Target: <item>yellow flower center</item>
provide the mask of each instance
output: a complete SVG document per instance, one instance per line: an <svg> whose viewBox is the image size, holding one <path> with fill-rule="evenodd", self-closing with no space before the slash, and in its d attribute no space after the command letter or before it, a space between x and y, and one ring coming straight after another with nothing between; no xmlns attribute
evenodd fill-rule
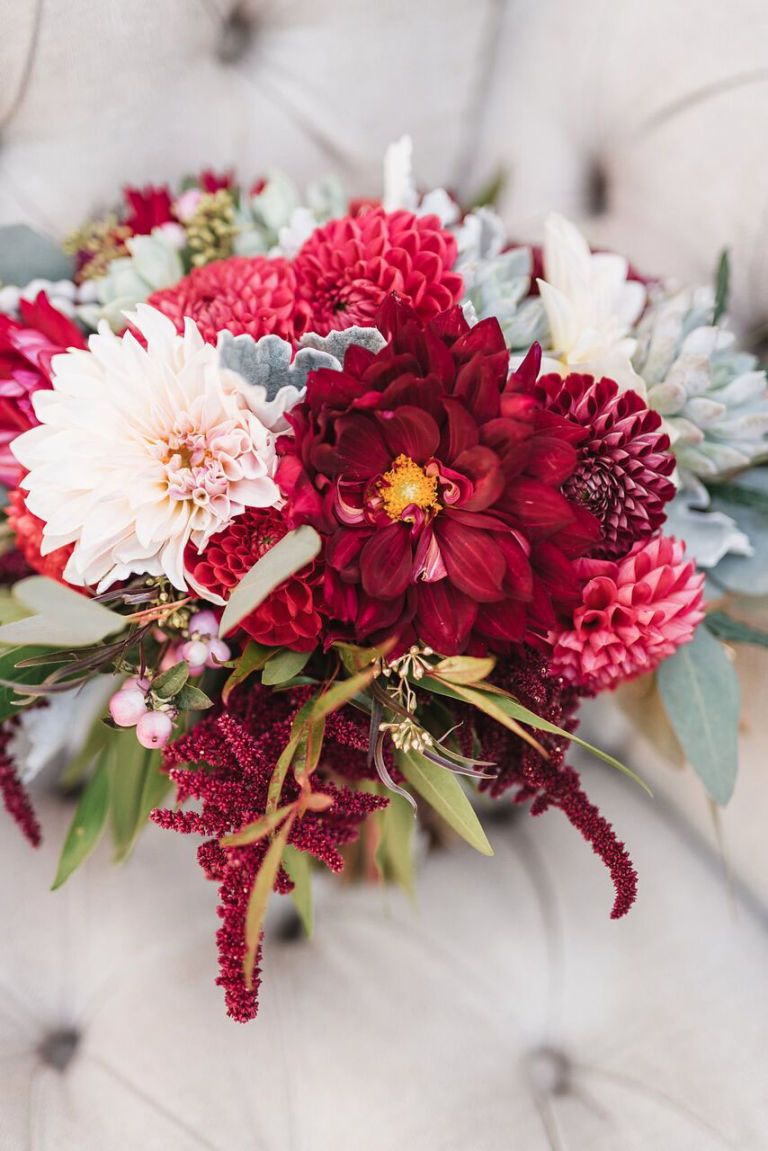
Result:
<svg viewBox="0 0 768 1151"><path fill-rule="evenodd" d="M379 491L384 509L392 520L401 520L408 508L414 507L437 512L441 506L438 500L437 476L428 476L424 469L408 456L401 453L393 462L391 469L385 473L379 483Z"/></svg>

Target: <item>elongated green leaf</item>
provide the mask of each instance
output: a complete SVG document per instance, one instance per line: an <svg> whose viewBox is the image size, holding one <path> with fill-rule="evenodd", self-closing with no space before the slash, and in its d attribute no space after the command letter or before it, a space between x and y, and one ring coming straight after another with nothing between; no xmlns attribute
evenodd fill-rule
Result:
<svg viewBox="0 0 768 1151"><path fill-rule="evenodd" d="M108 762L111 775L111 822L116 862L124 860L130 852L138 833L145 824L151 809L161 801L168 786L168 777L159 770L160 756L159 751L142 748L132 730L114 731L108 750Z"/></svg>
<svg viewBox="0 0 768 1151"><path fill-rule="evenodd" d="M345 679L338 680L326 691L316 697L311 713L313 719L318 720L326 717L346 704L367 687L375 677L376 668L372 666Z"/></svg>
<svg viewBox="0 0 768 1151"><path fill-rule="evenodd" d="M308 525L302 525L279 540L254 566L243 578L232 593L226 606L220 622L220 634L226 635L288 578L316 558L321 548L321 539L317 532Z"/></svg>
<svg viewBox="0 0 768 1151"><path fill-rule="evenodd" d="M52 890L59 888L83 862L96 846L104 830L109 809L110 797L110 776L106 758L103 754L95 771L85 787L63 846Z"/></svg>
<svg viewBox="0 0 768 1151"><path fill-rule="evenodd" d="M287 845L283 857L283 865L294 884L294 888L291 895L305 932L308 938L312 938L314 931L314 915L311 876L311 863L309 854L298 850L291 845Z"/></svg>
<svg viewBox="0 0 768 1151"><path fill-rule="evenodd" d="M496 662L494 658L488 657L451 656L443 659L436 665L435 672L440 678L454 684L476 684L486 679L492 672Z"/></svg>
<svg viewBox="0 0 768 1151"><path fill-rule="evenodd" d="M585 749L631 779L643 789L648 795L652 795L652 791L642 778L615 757L574 734L537 715L529 709L506 695L477 688L471 689L452 687L430 678L422 682L424 686L438 694L470 702L493 717L498 718L495 710L488 710L488 697L491 697L496 708L510 718L538 730L558 735ZM468 699L467 692L479 696L486 696L483 700Z"/></svg>
<svg viewBox="0 0 768 1151"><path fill-rule="evenodd" d="M244 961L244 972L246 985L249 990L252 986L254 968L261 937L267 906L283 856L292 825L290 818L283 825L271 843L256 877L250 896L246 916L246 953Z"/></svg>
<svg viewBox="0 0 768 1151"><path fill-rule="evenodd" d="M294 808L293 803L266 814L244 827L238 832L226 836L220 840L222 847L236 847L249 845L259 841L273 832L288 816Z"/></svg>
<svg viewBox="0 0 768 1151"><path fill-rule="evenodd" d="M294 719L289 740L279 757L269 784L266 810L268 814L275 811L278 807L286 775L292 764L304 737L306 728L310 721L311 713L317 697L311 697L297 713Z"/></svg>
<svg viewBox="0 0 768 1151"><path fill-rule="evenodd" d="M726 248L721 252L718 263L715 280L715 299L713 311L713 324L717 325L727 310L730 291L730 261L729 250Z"/></svg>
<svg viewBox="0 0 768 1151"><path fill-rule="evenodd" d="M740 711L740 690L735 671L722 646L704 627L698 627L691 642L680 647L674 655L660 665L657 674L657 681L666 712L689 762L699 776L712 799L722 805L728 802L733 792L738 766L738 727Z"/></svg>
<svg viewBox="0 0 768 1151"><path fill-rule="evenodd" d="M14 594L21 604L37 614L0 626L0 645L40 644L49 647L83 647L99 643L108 636L125 629L126 623L124 618L101 604L53 580L40 576L32 576L15 584Z"/></svg>
<svg viewBox="0 0 768 1151"><path fill-rule="evenodd" d="M384 876L398 884L413 901L415 895L413 860L413 840L416 823L411 807L405 800L395 794L390 794L388 807L377 813L381 834L381 839L377 853L377 861Z"/></svg>
<svg viewBox="0 0 768 1151"><path fill-rule="evenodd" d="M492 856L493 851L473 807L455 775L415 752L397 752L397 764L409 783L465 841L483 855Z"/></svg>
<svg viewBox="0 0 768 1151"><path fill-rule="evenodd" d="M38 686L54 669L56 665L41 665L25 668L18 668L17 664L25 660L46 654L47 648L36 646L26 646L0 651L0 680L6 681L6 684L0 684L0 723L18 712L22 702L23 690L20 694L7 684L11 682Z"/></svg>
<svg viewBox="0 0 768 1151"><path fill-rule="evenodd" d="M264 667L262 678L263 684L273 686L287 682L302 671L311 656L312 652L299 652L287 649L283 649L273 654Z"/></svg>
<svg viewBox="0 0 768 1151"><path fill-rule="evenodd" d="M712 612L707 614L704 622L707 629L716 637L726 642L737 643L743 643L755 646L768 647L768 632L753 627L722 612Z"/></svg>
<svg viewBox="0 0 768 1151"><path fill-rule="evenodd" d="M222 694L223 702L227 703L232 692L252 674L262 669L277 649L250 641L243 652L224 686Z"/></svg>

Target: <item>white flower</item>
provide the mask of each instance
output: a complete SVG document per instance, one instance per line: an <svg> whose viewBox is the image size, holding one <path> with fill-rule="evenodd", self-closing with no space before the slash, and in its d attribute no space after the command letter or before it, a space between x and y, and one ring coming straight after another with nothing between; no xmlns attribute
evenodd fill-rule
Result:
<svg viewBox="0 0 768 1151"><path fill-rule="evenodd" d="M580 232L564 218L554 214L546 220L543 256L545 277L538 283L550 330L549 360L541 370L556 370L563 374L573 370L611 377L623 387L632 388L644 395L644 383L632 368L631 359L637 342L629 335L645 304L646 294L643 284L627 280L628 263L623 257L609 253L592 253Z"/></svg>
<svg viewBox="0 0 768 1151"><path fill-rule="evenodd" d="M406 135L387 147L384 157L382 206L387 213L403 209L418 215L436 214L444 227L455 223L459 217L459 207L443 188L439 188L429 192L422 197L419 193L414 180L412 159L413 146L411 137Z"/></svg>
<svg viewBox="0 0 768 1151"><path fill-rule="evenodd" d="M276 461L274 437L247 407L232 373L218 365L218 352L205 342L190 319L181 337L169 319L151 307L140 304L130 319L146 340L146 350L130 332L119 338L104 323L89 343L89 351L74 350L53 359L53 389L37 393L34 410L42 423L14 441L13 450L28 473L22 485L28 490L27 507L44 521L42 554L71 543L75 547L63 575L70 583L103 589L134 574L165 575L179 590L186 590L183 556L188 541L201 551L212 536L248 507L271 507L279 503L279 491L273 477Z"/></svg>

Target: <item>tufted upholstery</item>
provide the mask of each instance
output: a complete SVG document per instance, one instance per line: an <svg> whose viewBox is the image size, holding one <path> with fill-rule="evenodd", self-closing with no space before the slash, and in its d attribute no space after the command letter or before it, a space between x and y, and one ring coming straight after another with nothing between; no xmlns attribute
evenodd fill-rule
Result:
<svg viewBox="0 0 768 1151"><path fill-rule="evenodd" d="M196 871L193 845L151 830L121 872L93 864L55 896L46 893L68 809L42 795L48 844L35 855L4 824L0 849L0 1151L96 1150L373 1151L647 1151L764 1151L768 1145L767 998L768 884L766 741L757 724L765 709L765 660L750 652L741 661L749 689L741 786L720 823L732 880L724 879L709 811L696 782L637 742L627 754L658 788L653 804L625 782L586 764L590 788L632 847L642 882L639 906L626 922L609 922L610 887L599 865L557 814L490 825L498 858L484 861L459 847L424 862L418 915L392 894L323 886L315 941L288 943L273 923L260 1021L242 1029L224 1019L214 979L212 892ZM356 192L376 190L383 146L404 131L413 133L420 178L470 195L501 167L509 172L502 207L514 235L527 236L550 207L587 219L595 237L623 248L645 268L706 277L722 245L734 249L736 318L750 332L768 318L768 170L761 157L768 130L767 8L760 0L621 0L274 0L99 0L0 0L0 223L24 220L58 235L113 196L121 181L172 178L206 163L254 174L278 165L303 180L335 167ZM626 741L616 709L605 704L594 721Z"/></svg>

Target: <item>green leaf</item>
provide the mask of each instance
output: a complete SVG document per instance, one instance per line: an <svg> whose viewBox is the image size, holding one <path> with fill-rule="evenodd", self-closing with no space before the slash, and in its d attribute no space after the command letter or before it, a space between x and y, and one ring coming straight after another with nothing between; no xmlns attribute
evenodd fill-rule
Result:
<svg viewBox="0 0 768 1151"><path fill-rule="evenodd" d="M312 710L315 705L317 697L312 697L300 709L294 718L289 740L279 757L269 783L266 811L269 814L277 809L286 776L302 743L306 738L306 728L313 722L311 716Z"/></svg>
<svg viewBox="0 0 768 1151"><path fill-rule="evenodd" d="M169 784L168 776L160 771L160 754L157 750L146 749L139 744L133 729L115 732L108 747L108 764L111 777L111 822L115 851L114 860L119 863L129 855L138 833L146 823L150 811L162 801Z"/></svg>
<svg viewBox="0 0 768 1151"><path fill-rule="evenodd" d="M739 643L744 643L756 646L768 647L768 632L757 629L739 620L735 619L723 612L716 611L707 614L704 623L707 629L716 637L726 642Z"/></svg>
<svg viewBox="0 0 768 1151"><path fill-rule="evenodd" d="M21 706L25 706L22 700L24 690L17 690L6 684L11 682L21 685L39 685L58 665L39 665L27 668L17 668L18 663L46 654L50 649L36 646L30 647L24 646L0 651L0 680L8 682L0 685L0 723L18 713Z"/></svg>
<svg viewBox="0 0 768 1151"><path fill-rule="evenodd" d="M312 938L314 930L314 916L311 877L311 861L308 853L299 851L291 845L287 845L283 857L283 865L294 884L294 888L291 894L307 938Z"/></svg>
<svg viewBox="0 0 768 1151"><path fill-rule="evenodd" d="M189 677L189 666L186 660L182 660L153 680L151 689L152 693L162 700L166 701L174 698L186 684Z"/></svg>
<svg viewBox="0 0 768 1151"><path fill-rule="evenodd" d="M292 679L301 672L306 665L312 653L308 652L299 652L287 649L281 649L271 656L264 667L262 681L266 685L279 685Z"/></svg>
<svg viewBox="0 0 768 1151"><path fill-rule="evenodd" d="M763 473L760 472L749 472L737 482L714 482L707 486L711 495L733 505L757 509L768 516L768 489L752 486L747 482L752 475L758 481Z"/></svg>
<svg viewBox="0 0 768 1151"><path fill-rule="evenodd" d="M77 786L89 772L113 736L114 729L108 726L100 718L92 726L82 750L72 759L68 761L58 780L59 786L66 791Z"/></svg>
<svg viewBox="0 0 768 1151"><path fill-rule="evenodd" d="M257 842L269 835L286 819L295 808L295 804L289 804L274 811L268 812L236 832L223 837L220 842L223 847L235 847L246 846Z"/></svg>
<svg viewBox="0 0 768 1151"><path fill-rule="evenodd" d="M395 793L389 795L389 805L377 814L382 837L377 852L377 862L385 877L397 883L413 901L415 894L413 859L413 840L416 823L413 812L409 804Z"/></svg>
<svg viewBox="0 0 768 1151"><path fill-rule="evenodd" d="M18 644L39 644L54 648L84 647L99 643L108 636L127 628L125 618L93 600L47 577L33 576L18 582L12 592L19 602L36 614L0 626L0 644L14 646Z"/></svg>
<svg viewBox="0 0 768 1151"><path fill-rule="evenodd" d="M349 702L369 685L376 676L376 665L371 666L345 679L338 680L326 691L317 696L314 702L311 714L313 719L318 720L326 717Z"/></svg>
<svg viewBox="0 0 768 1151"><path fill-rule="evenodd" d="M275 652L275 648L250 641L240 657L234 669L225 684L222 693L223 702L226 705L232 692L253 673L262 669Z"/></svg>
<svg viewBox="0 0 768 1151"><path fill-rule="evenodd" d="M220 633L223 637L228 633L267 598L283 582L316 558L321 548L321 539L317 532L309 525L302 525L282 538L264 554L243 578L231 594L220 622Z"/></svg>
<svg viewBox="0 0 768 1151"><path fill-rule="evenodd" d="M97 768L85 787L63 846L52 890L58 889L84 861L93 850L101 837L106 823L110 800L110 777L106 754L102 754Z"/></svg>
<svg viewBox="0 0 768 1151"><path fill-rule="evenodd" d="M486 679L492 672L495 666L495 659L491 657L482 658L465 656L452 656L442 659L435 667L435 672L440 678L456 684L477 684Z"/></svg>
<svg viewBox="0 0 768 1151"><path fill-rule="evenodd" d="M415 752L397 752L397 764L409 783L463 839L483 855L492 856L493 851L473 807L455 775Z"/></svg>
<svg viewBox="0 0 768 1151"><path fill-rule="evenodd" d="M292 825L292 820L288 819L283 825L271 843L256 877L250 895L246 915L245 933L246 941L246 953L244 961L244 971L246 986L250 991L252 985L254 968L263 928L263 924L267 906L283 856Z"/></svg>
<svg viewBox="0 0 768 1151"><path fill-rule="evenodd" d="M724 249L719 258L715 279L715 298L712 323L717 325L727 310L730 291L730 258L728 249Z"/></svg>
<svg viewBox="0 0 768 1151"><path fill-rule="evenodd" d="M486 690L464 688L457 685L452 687L430 677L427 681L422 681L423 686L439 694L469 702L499 722L504 722L499 712L504 716L538 730L558 735L585 749L631 779L643 789L648 795L652 795L651 789L641 777L613 756L576 735L539 716L509 696L495 691L491 693Z"/></svg>
<svg viewBox="0 0 768 1151"><path fill-rule="evenodd" d="M213 706L213 702L207 694L199 688L194 685L187 683L174 698L174 703L179 709L189 711L199 711L204 710Z"/></svg>
<svg viewBox="0 0 768 1151"><path fill-rule="evenodd" d="M738 727L740 712L740 690L735 671L722 646L704 627L698 627L692 641L680 647L675 654L661 664L657 672L657 682L667 715L688 760L702 781L712 799L722 805L728 802L733 792L738 766Z"/></svg>
<svg viewBox="0 0 768 1151"><path fill-rule="evenodd" d="M26 224L14 224L0 227L0 282L23 287L36 278L53 281L73 278L74 262L53 239L36 232Z"/></svg>
<svg viewBox="0 0 768 1151"><path fill-rule="evenodd" d="M467 206L467 211L488 206L492 207L496 205L503 192L508 180L508 173L505 168L500 167L485 184L478 191Z"/></svg>

